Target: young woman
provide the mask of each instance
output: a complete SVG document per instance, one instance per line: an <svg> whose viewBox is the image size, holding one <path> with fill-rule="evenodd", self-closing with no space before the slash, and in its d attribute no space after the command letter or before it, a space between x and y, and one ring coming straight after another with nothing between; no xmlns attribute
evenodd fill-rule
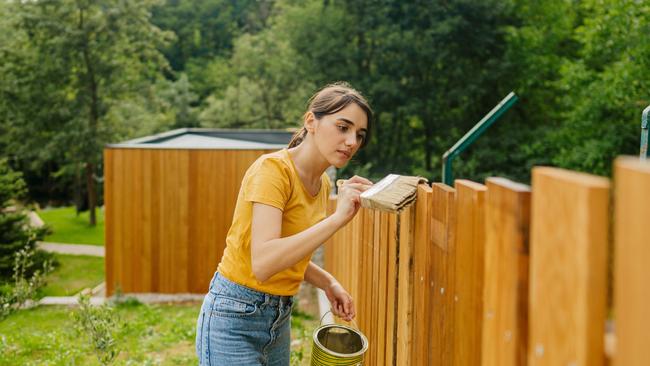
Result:
<svg viewBox="0 0 650 366"><path fill-rule="evenodd" d="M362 95L344 82L326 86L312 97L303 118L304 126L293 138L287 149L264 155L255 161L247 171L242 182L223 257L211 282L197 322L196 350L201 365L289 365L290 345L290 318L292 299L303 280L325 291L335 315L349 321L355 317L354 303L350 295L332 275L310 261L312 253L330 237L354 217L360 206L360 194L373 184L368 180L357 176L350 179L339 189L336 212L326 218L326 210L331 184L325 172L329 166L342 167L367 143L371 129L372 110Z"/></svg>

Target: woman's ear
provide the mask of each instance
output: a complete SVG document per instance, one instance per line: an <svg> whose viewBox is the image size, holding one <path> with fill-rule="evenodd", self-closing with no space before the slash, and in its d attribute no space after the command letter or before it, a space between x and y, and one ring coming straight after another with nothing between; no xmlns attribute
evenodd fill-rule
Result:
<svg viewBox="0 0 650 366"><path fill-rule="evenodd" d="M308 132L314 132L316 121L314 114L310 111L309 111L305 113L304 118L304 127L307 131Z"/></svg>

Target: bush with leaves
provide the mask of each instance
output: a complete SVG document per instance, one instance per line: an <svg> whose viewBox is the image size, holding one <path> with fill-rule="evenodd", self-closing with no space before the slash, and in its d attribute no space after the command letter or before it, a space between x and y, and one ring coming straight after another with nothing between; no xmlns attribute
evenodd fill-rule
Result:
<svg viewBox="0 0 650 366"><path fill-rule="evenodd" d="M47 261L43 262L43 267L34 271L31 275L27 276L27 271L33 267L33 261L34 251L26 247L16 253L15 256L13 271L13 285L4 294L0 294L0 320L6 317L16 310L25 305L27 301L35 298L38 289L45 285L45 278L52 269L51 262Z"/></svg>
<svg viewBox="0 0 650 366"><path fill-rule="evenodd" d="M24 270L24 278L32 276L36 270L42 269L44 262L54 263L52 254L36 249L37 242L43 239L50 230L46 227L37 228L29 226L27 215L19 208L18 199L22 198L26 192L26 187L20 172L14 172L10 167L6 159L0 159L0 283L10 281L14 273L14 266L17 253L22 250L29 252L30 264Z"/></svg>
<svg viewBox="0 0 650 366"><path fill-rule="evenodd" d="M80 334L85 334L88 338L90 344L99 361L103 365L107 365L112 363L119 353L118 347L115 335L120 326L120 322L117 314L112 306L105 304L98 306L93 306L90 301L90 297L86 295L80 295L78 302L80 308L72 314L75 322L75 327Z"/></svg>

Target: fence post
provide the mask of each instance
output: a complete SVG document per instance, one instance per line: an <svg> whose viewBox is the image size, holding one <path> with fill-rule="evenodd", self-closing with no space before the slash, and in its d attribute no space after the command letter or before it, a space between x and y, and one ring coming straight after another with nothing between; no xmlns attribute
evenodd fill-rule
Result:
<svg viewBox="0 0 650 366"><path fill-rule="evenodd" d="M414 310L412 336L413 340L412 359L412 365L428 365L429 346L428 341L430 337L430 315L432 311L438 311L431 308L430 278L431 258L430 231L430 202L432 194L432 188L425 184L419 184L417 191L417 200L415 204L415 238L414 242L413 269L414 273L413 294Z"/></svg>
<svg viewBox="0 0 650 366"><path fill-rule="evenodd" d="M481 365L481 350L483 298L484 254L485 239L484 210L486 186L466 180L456 180L455 185L457 193L457 220L455 240L455 255L454 314L454 365L463 366Z"/></svg>
<svg viewBox="0 0 650 366"><path fill-rule="evenodd" d="M626 157L615 160L615 275L614 300L616 324L616 349L614 357L614 365L622 366L650 365L650 338L648 334L650 327L650 258L650 243L648 226L650 215L650 163L639 161L635 158Z"/></svg>
<svg viewBox="0 0 650 366"><path fill-rule="evenodd" d="M547 365L598 366L604 362L604 327L606 304L606 266L609 214L609 179L553 168L539 167L533 169L532 194L529 321L529 343L528 360L530 366Z"/></svg>
<svg viewBox="0 0 650 366"><path fill-rule="evenodd" d="M501 178L488 178L486 184L488 189L486 201L486 226L484 308L482 344L482 366L521 366L526 365L527 352L528 288L530 201L530 187Z"/></svg>
<svg viewBox="0 0 650 366"><path fill-rule="evenodd" d="M454 241L456 225L456 192L454 188L442 183L434 183L432 187L431 210L430 208L431 223L430 248L431 254L429 291L431 295L431 309L429 351L428 365L453 365L454 313L454 264L455 246Z"/></svg>

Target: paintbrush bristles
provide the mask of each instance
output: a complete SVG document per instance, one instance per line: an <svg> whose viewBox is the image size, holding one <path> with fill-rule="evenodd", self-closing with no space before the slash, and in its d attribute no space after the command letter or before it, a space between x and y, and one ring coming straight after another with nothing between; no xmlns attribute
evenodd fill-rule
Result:
<svg viewBox="0 0 650 366"><path fill-rule="evenodd" d="M417 193L417 186L421 183L427 183L427 179L422 177L412 176L402 176L391 174L383 179L361 195L361 203L363 207L394 212L399 211L415 200Z"/></svg>

